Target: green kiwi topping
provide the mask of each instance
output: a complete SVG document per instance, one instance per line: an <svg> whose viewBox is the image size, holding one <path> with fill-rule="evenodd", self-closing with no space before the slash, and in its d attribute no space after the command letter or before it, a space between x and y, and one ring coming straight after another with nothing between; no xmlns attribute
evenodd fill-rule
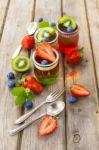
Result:
<svg viewBox="0 0 99 150"><path fill-rule="evenodd" d="M12 60L12 65L13 69L17 72L25 72L29 70L31 65L30 59L26 56L17 56L16 58Z"/></svg>
<svg viewBox="0 0 99 150"><path fill-rule="evenodd" d="M56 30L52 27L46 27L41 29L40 30L38 34L37 35L37 39L41 42L42 40L43 42L45 38L49 39L49 41L52 41L56 36Z"/></svg>
<svg viewBox="0 0 99 150"><path fill-rule="evenodd" d="M72 27L73 31L76 30L77 26L76 21L73 17L69 16L65 16L61 17L58 21L59 27L63 32L66 32L68 27Z"/></svg>

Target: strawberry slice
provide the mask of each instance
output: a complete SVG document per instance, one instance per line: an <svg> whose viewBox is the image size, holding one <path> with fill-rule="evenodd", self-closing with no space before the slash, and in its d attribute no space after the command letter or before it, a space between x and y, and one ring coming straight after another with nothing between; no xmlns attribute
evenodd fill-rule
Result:
<svg viewBox="0 0 99 150"><path fill-rule="evenodd" d="M56 59L53 51L52 48L49 43L45 42L43 42L39 44L36 48L36 55L42 58L43 59L48 60L52 62L56 61L54 60Z"/></svg>
<svg viewBox="0 0 99 150"><path fill-rule="evenodd" d="M58 125L58 124L57 120L48 115L46 115L42 120L40 124L39 130L39 134L40 136L44 136L49 134L53 132L57 129Z"/></svg>
<svg viewBox="0 0 99 150"><path fill-rule="evenodd" d="M71 89L71 94L78 97L85 96L89 96L90 94L89 90L87 89L83 86L79 84L74 84Z"/></svg>

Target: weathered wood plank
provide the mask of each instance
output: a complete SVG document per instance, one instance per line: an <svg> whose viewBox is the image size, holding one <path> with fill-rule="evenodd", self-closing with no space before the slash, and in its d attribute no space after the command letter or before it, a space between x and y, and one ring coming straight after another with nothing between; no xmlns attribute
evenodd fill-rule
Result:
<svg viewBox="0 0 99 150"><path fill-rule="evenodd" d="M11 57L19 42L25 33L26 32L26 28L32 17L33 5L34 0L31 1L31 0L24 1L24 2L20 0L12 0L10 4L9 10L8 13L6 20L6 24L5 25L4 30L1 41L0 48L0 70L1 74L0 83L1 94L0 103L0 150L17 150L20 148L21 140L20 135L18 135L14 137L9 136L8 130L9 131L13 126L13 124L15 120L21 113L21 109L16 107L14 104L14 99L11 95L7 87L7 80L6 76L8 72L12 70L11 67Z"/></svg>
<svg viewBox="0 0 99 150"><path fill-rule="evenodd" d="M93 68L93 63L91 53L91 49L88 31L87 21L86 18L86 14L83 0L75 0L77 1L69 0L63 0L63 12L65 12L70 15L75 17L80 27L80 45L84 46L84 48L85 58L88 59L88 63L84 60L81 65L78 66L73 68L69 67L66 68L66 73L76 69L80 74L80 76L76 81L76 82L84 85L89 88L92 92L90 96L85 98L82 98L78 100L77 104L73 105L70 105L68 101L69 97L69 95L67 92L67 100L66 98L67 104L67 149L70 150L79 150L77 149L84 150L98 150L99 148L99 139L97 123L97 113L96 115L97 107L97 99L98 101L96 90L94 69ZM67 90L73 83L73 81L69 80L66 76L66 80ZM92 10L91 8L90 12ZM92 12L93 14L95 13L93 12Z"/></svg>
<svg viewBox="0 0 99 150"><path fill-rule="evenodd" d="M99 68L98 70L99 66L99 60L98 62L99 57L98 59L99 54L98 50L99 36L99 16L98 18L99 10L99 0L93 1L95 2L91 1L87 0L89 1L85 1L86 11L88 21L89 27L90 39L93 52L94 66L94 67L96 74L97 86L99 90ZM99 108L97 111L98 126L99 128ZM99 133L99 129L98 127L98 131ZM98 96L99 98L99 95Z"/></svg>
<svg viewBox="0 0 99 150"><path fill-rule="evenodd" d="M21 150L56 150L64 150L65 148L65 123L64 116L59 119L59 127L57 131L53 134L46 137L42 138L38 136L38 130L39 122L40 121L36 122L28 128L23 131L22 138L22 143ZM42 0L44 1L37 0L36 2L35 19L36 20L40 17L42 17L50 21L56 21L61 14L60 9L60 0L55 1L51 0ZM58 88L63 87L63 73L62 60L61 58L60 67L60 76L58 81L56 84L49 86L45 88L43 93L39 96L38 95L35 99L34 105L36 106L41 103L41 102L45 100L45 99L50 93L50 92L55 90ZM40 115L42 113L46 110L46 106L43 106L41 109L31 116L32 117L27 120L28 121L32 119L36 116ZM63 100L63 97L61 97L60 100ZM57 9L54 7L57 6Z"/></svg>
<svg viewBox="0 0 99 150"><path fill-rule="evenodd" d="M5 23L6 17L8 11L9 5L9 0L0 0L0 38L1 40L2 31L3 33L3 28Z"/></svg>
<svg viewBox="0 0 99 150"><path fill-rule="evenodd" d="M86 12L88 19L89 26L90 38L92 46L94 58L95 67L96 71L97 78L98 82L97 80L98 87L99 89L99 68L98 70L99 66L99 60L98 62L99 58L99 54L98 50L99 44L99 0L91 1L87 0L86 2L85 0Z"/></svg>

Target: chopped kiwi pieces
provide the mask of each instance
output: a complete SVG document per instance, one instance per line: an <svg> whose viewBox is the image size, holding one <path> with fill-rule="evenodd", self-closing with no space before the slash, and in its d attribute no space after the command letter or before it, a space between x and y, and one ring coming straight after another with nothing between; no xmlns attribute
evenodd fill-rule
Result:
<svg viewBox="0 0 99 150"><path fill-rule="evenodd" d="M66 28L69 26L70 26L74 29L72 30L76 30L77 26L76 21L73 17L69 16L64 16L60 18L58 22L59 24L59 26L61 30L66 32Z"/></svg>
<svg viewBox="0 0 99 150"><path fill-rule="evenodd" d="M13 69L17 72L25 72L29 70L31 65L31 63L30 59L26 56L17 56L16 58L12 60L12 65Z"/></svg>
<svg viewBox="0 0 99 150"><path fill-rule="evenodd" d="M39 32L37 36L37 38L40 42L43 41L44 37L49 37L50 41L54 39L56 36L56 31L55 33L56 30L52 27L45 27L47 28L42 28Z"/></svg>

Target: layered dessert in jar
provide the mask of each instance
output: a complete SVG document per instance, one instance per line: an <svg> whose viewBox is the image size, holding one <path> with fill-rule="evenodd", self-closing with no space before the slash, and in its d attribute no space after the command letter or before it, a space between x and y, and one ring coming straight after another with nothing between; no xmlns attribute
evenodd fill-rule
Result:
<svg viewBox="0 0 99 150"><path fill-rule="evenodd" d="M77 48L78 44L79 36L79 29L75 19L73 17L69 16L65 16L61 17L58 21L57 28L59 35L58 39L59 49L60 52L66 53L66 48L72 49L75 48L73 49Z"/></svg>
<svg viewBox="0 0 99 150"><path fill-rule="evenodd" d="M48 26L50 27L39 28L36 32L34 36L36 43L39 43L44 41L49 43L52 47L57 48L58 40L58 33L54 27Z"/></svg>
<svg viewBox="0 0 99 150"><path fill-rule="evenodd" d="M33 54L34 71L34 73L37 79L41 84L45 85L49 85L53 83L57 80L59 73L59 55L56 49L52 48L50 44L47 42L41 42L36 48L36 49Z"/></svg>

